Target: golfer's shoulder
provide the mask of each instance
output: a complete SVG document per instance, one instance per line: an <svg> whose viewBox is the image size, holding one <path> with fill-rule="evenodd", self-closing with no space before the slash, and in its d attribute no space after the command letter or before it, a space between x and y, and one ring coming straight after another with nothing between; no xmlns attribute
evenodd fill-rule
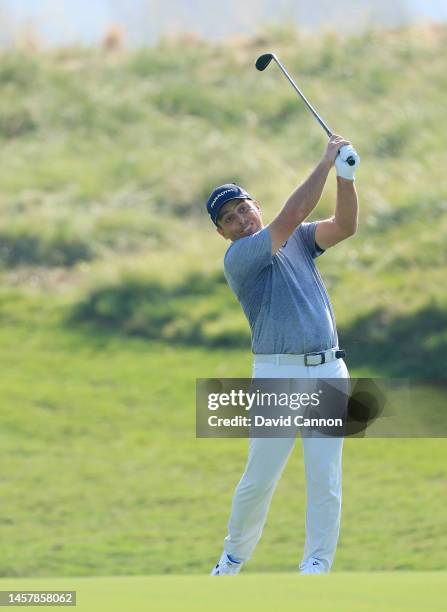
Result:
<svg viewBox="0 0 447 612"><path fill-rule="evenodd" d="M265 227L254 234L239 239L233 242L226 251L224 258L224 269L229 272L240 272L245 269L249 269L255 266L268 264L271 260L271 239L268 227Z"/></svg>
<svg viewBox="0 0 447 612"><path fill-rule="evenodd" d="M251 235L240 238L231 243L225 254L224 260L226 261L242 257L255 258L260 254L268 250L271 245L271 239L268 225Z"/></svg>

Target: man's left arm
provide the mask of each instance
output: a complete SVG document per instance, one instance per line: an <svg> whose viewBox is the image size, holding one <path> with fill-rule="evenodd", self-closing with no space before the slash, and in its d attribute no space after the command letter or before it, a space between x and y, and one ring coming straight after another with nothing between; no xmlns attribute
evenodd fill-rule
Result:
<svg viewBox="0 0 447 612"><path fill-rule="evenodd" d="M358 199L354 181L354 174L360 163L360 157L351 144L341 148L335 162L335 166L337 174L337 192L336 207L334 216L329 219L317 222L315 234L315 242L320 248L324 250L353 235L357 231L358 217Z"/></svg>
<svg viewBox="0 0 447 612"><path fill-rule="evenodd" d="M326 249L334 245L351 236L356 232L358 223L358 199L354 181L337 176L337 194L336 207L334 216L328 219L317 222L315 234L315 241L321 249Z"/></svg>

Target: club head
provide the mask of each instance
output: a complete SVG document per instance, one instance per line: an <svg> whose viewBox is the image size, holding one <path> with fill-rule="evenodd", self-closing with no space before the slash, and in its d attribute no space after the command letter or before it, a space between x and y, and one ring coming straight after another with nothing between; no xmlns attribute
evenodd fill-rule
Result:
<svg viewBox="0 0 447 612"><path fill-rule="evenodd" d="M269 53L259 56L255 64L257 70L262 71L267 67L273 58L273 54Z"/></svg>

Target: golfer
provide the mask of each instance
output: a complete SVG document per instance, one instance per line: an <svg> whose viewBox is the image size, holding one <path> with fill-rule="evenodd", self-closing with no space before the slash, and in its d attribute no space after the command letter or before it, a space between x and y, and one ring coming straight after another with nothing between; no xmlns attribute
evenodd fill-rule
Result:
<svg viewBox="0 0 447 612"><path fill-rule="evenodd" d="M356 233L358 218L358 202L353 173L361 161L350 142L335 134L328 142L324 155L308 178L292 193L271 223L264 227L260 204L241 187L233 183L222 185L213 190L207 202L207 210L220 235L231 242L224 259L224 273L248 320L252 332L253 378L348 378L349 374L343 360L344 352L339 349L335 322L330 300L314 260L329 248ZM261 536L275 488L295 443L295 438L251 438L246 468L235 490L223 553L210 574L217 576L237 574L252 554ZM338 539L341 513L341 470L343 437L302 437L306 483L306 535L304 553L299 568L301 574L325 573L331 570ZM330 170L335 163L337 177L337 194L334 214L331 218L314 222L304 222L319 201ZM351 155L355 161L352 166L347 161Z"/></svg>

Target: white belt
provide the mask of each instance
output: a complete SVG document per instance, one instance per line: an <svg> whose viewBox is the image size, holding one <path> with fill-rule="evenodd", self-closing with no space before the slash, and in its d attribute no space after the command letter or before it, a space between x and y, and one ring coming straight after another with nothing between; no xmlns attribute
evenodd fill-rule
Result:
<svg viewBox="0 0 447 612"><path fill-rule="evenodd" d="M265 363L279 365L293 365L316 366L341 358L345 357L346 352L337 348L333 348L325 351L313 353L303 354L255 354L254 357L255 363Z"/></svg>

